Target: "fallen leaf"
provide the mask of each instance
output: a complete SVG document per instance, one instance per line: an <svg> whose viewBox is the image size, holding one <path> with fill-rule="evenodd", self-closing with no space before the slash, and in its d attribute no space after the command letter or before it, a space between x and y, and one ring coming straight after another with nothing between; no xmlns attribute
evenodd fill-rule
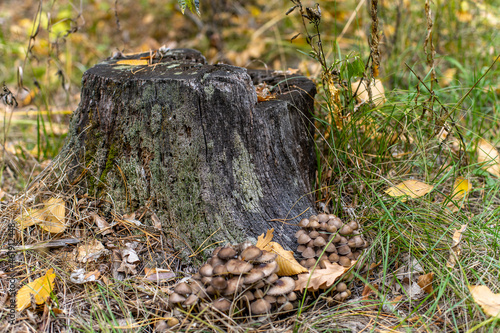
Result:
<svg viewBox="0 0 500 333"><path fill-rule="evenodd" d="M385 91L383 85L381 81L377 79L375 79L373 84L370 85L371 90L372 94L372 99L375 106L379 106L384 104L386 100L385 97ZM353 94L357 94L355 96L358 102L369 102L369 94L367 88L366 80L362 80L361 85L359 81L352 83L351 87Z"/></svg>
<svg viewBox="0 0 500 333"><path fill-rule="evenodd" d="M433 292L433 288L432 286L434 274L435 273L431 272L430 273L423 275L419 276L417 282L420 287L427 293L430 294Z"/></svg>
<svg viewBox="0 0 500 333"><path fill-rule="evenodd" d="M375 296L379 288L377 284L372 284L374 285L369 284L365 284L364 288L362 292L362 299L364 300L368 300L372 294Z"/></svg>
<svg viewBox="0 0 500 333"><path fill-rule="evenodd" d="M148 65L148 60L129 59L127 60L120 60L115 63L117 65L126 65L133 66L144 65Z"/></svg>
<svg viewBox="0 0 500 333"><path fill-rule="evenodd" d="M469 180L465 178L460 176L455 180L451 196L453 199L458 200L463 198L466 197L472 188L472 184Z"/></svg>
<svg viewBox="0 0 500 333"><path fill-rule="evenodd" d="M308 269L299 264L294 257L293 251L288 251L284 250L282 246L278 243L274 242L269 242L268 246L266 246L266 250L277 254L276 261L278 265L278 271L275 273L279 276L289 276L308 272Z"/></svg>
<svg viewBox="0 0 500 333"><path fill-rule="evenodd" d="M21 214L16 217L15 220L19 225L21 229L22 230L28 227L39 223L43 221L44 215L45 210L43 208L37 209L28 208Z"/></svg>
<svg viewBox="0 0 500 333"><path fill-rule="evenodd" d="M17 305L17 311L22 311L31 305L31 295L33 295L35 300L36 304L40 304L44 303L49 296L52 291L54 287L54 280L56 275L53 273L53 269L49 269L44 276L37 279L32 282L25 285L19 290L16 297Z"/></svg>
<svg viewBox="0 0 500 333"><path fill-rule="evenodd" d="M384 191L384 192L393 197L408 196L412 198L417 198L423 196L431 191L435 187L416 180L407 180L397 185L389 188ZM406 198L402 198L402 201L406 201Z"/></svg>
<svg viewBox="0 0 500 333"><path fill-rule="evenodd" d="M45 202L45 206L44 219L38 224L42 229L51 233L59 233L63 232L66 228L65 221L65 201L61 198L51 198Z"/></svg>
<svg viewBox="0 0 500 333"><path fill-rule="evenodd" d="M152 213L151 218L153 222L153 226L155 230L161 231L162 229L162 224L160 220L157 215L153 212Z"/></svg>
<svg viewBox="0 0 500 333"><path fill-rule="evenodd" d="M316 291L320 289L327 289L335 283L336 279L343 275L350 267L344 267L335 263L331 263L327 261L324 261L325 267L324 269L315 269L312 273L308 273L300 274L297 277L295 290L301 292L306 288L310 291ZM355 264L355 260L351 265Z"/></svg>
<svg viewBox="0 0 500 333"><path fill-rule="evenodd" d="M134 242L130 243L125 243L126 248L121 250L121 254L124 261L128 263L133 264L139 262L140 260L135 250L138 246L138 242Z"/></svg>
<svg viewBox="0 0 500 333"><path fill-rule="evenodd" d="M500 178L500 156L498 150L492 145L484 139L480 139L478 143L477 150L477 155L478 163L484 164L482 168L495 176Z"/></svg>
<svg viewBox="0 0 500 333"><path fill-rule="evenodd" d="M133 275L137 274L136 267L136 265L126 263L125 261L122 261L120 267L118 267L117 272L122 272L128 275Z"/></svg>
<svg viewBox="0 0 500 333"><path fill-rule="evenodd" d="M273 238L274 228L267 230L266 235L262 234L259 236L257 241L256 246L257 247L262 250L266 250L266 247L272 239Z"/></svg>
<svg viewBox="0 0 500 333"><path fill-rule="evenodd" d="M164 280L169 280L175 277L176 275L171 270L158 268L154 267L156 268L148 269L150 268L145 268L145 279L149 281L156 282L158 282Z"/></svg>
<svg viewBox="0 0 500 333"><path fill-rule="evenodd" d="M496 317L500 316L500 294L495 294L486 286L478 285L476 286L469 286L469 289L472 295L475 302L480 305L484 312L489 316Z"/></svg>
<svg viewBox="0 0 500 333"><path fill-rule="evenodd" d="M452 247L456 247L460 243L462 236L463 232L467 229L467 225L462 225L460 229L459 230L455 230L453 237L452 243Z"/></svg>
<svg viewBox="0 0 500 333"><path fill-rule="evenodd" d="M101 275L99 271L97 270L96 270L92 272L85 272L85 269L78 269L74 271L73 271L70 276L70 281L76 284L82 284L88 282L97 281Z"/></svg>
<svg viewBox="0 0 500 333"><path fill-rule="evenodd" d="M101 232L102 235L105 235L113 232L109 223L103 218L101 217L97 214L93 212L93 213L90 214L94 222L98 227Z"/></svg>
<svg viewBox="0 0 500 333"><path fill-rule="evenodd" d="M463 232L467 229L467 225L462 225L462 226L459 230L455 230L452 240L452 245L450 253L446 266L449 268L453 268L455 265L461 253L461 249L460 242L461 241Z"/></svg>
<svg viewBox="0 0 500 333"><path fill-rule="evenodd" d="M108 250L105 249L103 244L97 240L93 239L90 243L78 246L75 250L77 254L77 261L84 263L94 261L98 259L101 256L108 253Z"/></svg>

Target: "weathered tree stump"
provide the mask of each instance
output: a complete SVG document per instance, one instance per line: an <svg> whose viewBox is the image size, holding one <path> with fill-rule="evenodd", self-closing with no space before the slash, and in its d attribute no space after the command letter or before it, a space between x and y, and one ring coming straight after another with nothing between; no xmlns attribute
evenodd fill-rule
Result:
<svg viewBox="0 0 500 333"><path fill-rule="evenodd" d="M134 66L115 64L119 59L108 59L84 73L80 105L73 115L67 143L61 155L74 154L73 163L89 168L84 178L86 187L91 195L106 195L112 198L116 208L125 212L146 206L160 218L164 230L176 235L173 239L179 249L189 253L210 237L208 244L221 240L232 242L253 239L271 227L275 228L275 240L287 247L293 244L296 218L283 223L275 219L293 218L313 206L311 188L315 165L312 134L313 126L311 119L315 86L310 80L300 76L269 75L264 71L257 71L226 65L207 65L203 56L195 50L180 49L171 50L148 66ZM258 102L254 84L266 82L278 92L276 100ZM76 169L69 177L74 180L82 176L82 169ZM148 53L129 57L136 59Z"/></svg>

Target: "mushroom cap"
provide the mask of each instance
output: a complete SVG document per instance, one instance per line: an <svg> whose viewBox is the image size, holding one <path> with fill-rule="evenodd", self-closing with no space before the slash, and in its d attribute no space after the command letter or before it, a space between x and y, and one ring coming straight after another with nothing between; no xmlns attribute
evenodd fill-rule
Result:
<svg viewBox="0 0 500 333"><path fill-rule="evenodd" d="M278 275L275 273L272 274L268 277L266 279L266 283L271 284L272 284L279 279Z"/></svg>
<svg viewBox="0 0 500 333"><path fill-rule="evenodd" d="M213 268L209 263L205 264L199 269L199 273L203 276L211 277L213 274Z"/></svg>
<svg viewBox="0 0 500 333"><path fill-rule="evenodd" d="M352 234L353 230L350 226L346 224L347 225L343 225L341 229L339 231L340 234L343 235L348 235Z"/></svg>
<svg viewBox="0 0 500 333"><path fill-rule="evenodd" d="M293 292L290 292L287 296L288 300L293 302L294 301L298 298L297 297L296 293L292 291Z"/></svg>
<svg viewBox="0 0 500 333"><path fill-rule="evenodd" d="M243 251L242 252L240 256L242 260L249 261L255 260L255 259L259 258L262 254L262 250L253 245L252 245L248 247Z"/></svg>
<svg viewBox="0 0 500 333"><path fill-rule="evenodd" d="M212 257L216 257L218 253L218 252L224 247L220 246L216 248L215 248L213 252L212 253Z"/></svg>
<svg viewBox="0 0 500 333"><path fill-rule="evenodd" d="M260 270L253 268L248 274L244 276L243 281L246 284L252 284L264 278L264 273Z"/></svg>
<svg viewBox="0 0 500 333"><path fill-rule="evenodd" d="M269 311L271 308L271 304L266 300L262 298L254 301L251 305L251 313L254 314L263 314L269 312Z"/></svg>
<svg viewBox="0 0 500 333"><path fill-rule="evenodd" d="M211 284L210 283L212 279L211 277L204 277L206 276L202 277L201 282L205 285Z"/></svg>
<svg viewBox="0 0 500 333"><path fill-rule="evenodd" d="M221 293L225 296L232 295L240 292L243 286L243 279L238 277L235 277L227 281L227 287Z"/></svg>
<svg viewBox="0 0 500 333"><path fill-rule="evenodd" d="M237 245L236 248L239 253L241 253L249 247L252 246L254 246L250 241L246 240Z"/></svg>
<svg viewBox="0 0 500 333"><path fill-rule="evenodd" d="M297 238L300 237L301 234L305 234L307 232L303 229L299 229L295 234L296 239Z"/></svg>
<svg viewBox="0 0 500 333"><path fill-rule="evenodd" d="M351 252L351 251L350 247L346 244L342 245L341 245L337 248L337 252L341 255L346 255Z"/></svg>
<svg viewBox="0 0 500 333"><path fill-rule="evenodd" d="M222 248L219 252L218 250L217 256L221 259L226 260L234 258L237 254L235 250L231 247L230 246Z"/></svg>
<svg viewBox="0 0 500 333"><path fill-rule="evenodd" d="M209 285L209 287L208 285L205 291L206 294L210 295L214 295L218 292L217 291L213 286Z"/></svg>
<svg viewBox="0 0 500 333"><path fill-rule="evenodd" d="M184 301L183 305L186 306L191 306L197 303L199 298L197 295L193 294L192 294Z"/></svg>
<svg viewBox="0 0 500 333"><path fill-rule="evenodd" d="M297 248L297 252L301 253L302 252L306 249L306 246L304 245L299 245Z"/></svg>
<svg viewBox="0 0 500 333"><path fill-rule="evenodd" d="M219 266L215 266L215 268L213 270L213 275L224 275L228 274L228 271L226 265L217 265Z"/></svg>
<svg viewBox="0 0 500 333"><path fill-rule="evenodd" d="M331 254L330 254L328 258L330 262L334 263L338 262L339 258L339 255L337 253L333 253Z"/></svg>
<svg viewBox="0 0 500 333"><path fill-rule="evenodd" d="M315 257L315 252L312 247L307 247L302 253L302 257L306 258L307 259Z"/></svg>
<svg viewBox="0 0 500 333"><path fill-rule="evenodd" d="M174 292L169 297L169 303L172 304L181 303L185 301L186 299L185 297L179 294Z"/></svg>
<svg viewBox="0 0 500 333"><path fill-rule="evenodd" d="M299 244L307 244L311 239L309 235L305 233L303 234L302 234L298 237L297 242Z"/></svg>
<svg viewBox="0 0 500 333"><path fill-rule="evenodd" d="M262 280L259 281L252 286L253 288L258 289L264 288L266 285L264 281Z"/></svg>
<svg viewBox="0 0 500 333"><path fill-rule="evenodd" d="M357 222L353 220L349 222L348 221L348 226L352 228L353 230L357 230L359 226Z"/></svg>
<svg viewBox="0 0 500 333"><path fill-rule="evenodd" d="M343 282L341 282L337 284L336 289L337 292L342 292L347 290L347 285Z"/></svg>
<svg viewBox="0 0 500 333"><path fill-rule="evenodd" d="M253 262L258 263L267 263L272 261L276 259L277 255L276 253L268 252L270 251L263 250L261 256L254 260L253 261Z"/></svg>
<svg viewBox="0 0 500 333"><path fill-rule="evenodd" d="M351 261L348 257L344 256L340 256L339 260L339 264L345 267L349 267L351 265Z"/></svg>
<svg viewBox="0 0 500 333"><path fill-rule="evenodd" d="M276 281L272 287L268 290L267 295L274 296L284 295L289 293L293 291L295 288L295 281L293 278L289 277L282 277Z"/></svg>
<svg viewBox="0 0 500 333"><path fill-rule="evenodd" d="M212 304L214 308L222 312L226 312L230 309L231 305L231 302L228 300L224 298L219 298L212 303Z"/></svg>
<svg viewBox="0 0 500 333"><path fill-rule="evenodd" d="M211 284L212 287L218 290L221 290L226 288L227 286L227 282L225 278L220 276L212 279Z"/></svg>
<svg viewBox="0 0 500 333"><path fill-rule="evenodd" d="M191 279L196 280L201 280L202 277L201 274L200 275L198 271L197 273L194 273L191 277Z"/></svg>
<svg viewBox="0 0 500 333"><path fill-rule="evenodd" d="M270 303L271 304L273 304L277 302L277 298L275 296L267 295L262 298L264 299Z"/></svg>
<svg viewBox="0 0 500 333"><path fill-rule="evenodd" d="M246 290L240 297L240 299L244 301L253 301L255 298L254 294L250 290Z"/></svg>
<svg viewBox="0 0 500 333"><path fill-rule="evenodd" d="M281 307L282 310L285 311L292 311L294 308L293 304L289 302L285 302L287 303L284 303Z"/></svg>
<svg viewBox="0 0 500 333"><path fill-rule="evenodd" d="M264 275L265 278L275 272L278 268L278 265L276 261L273 261L268 263L257 265L254 269L262 271Z"/></svg>
<svg viewBox="0 0 500 333"><path fill-rule="evenodd" d="M265 296L264 292L260 289L256 289L253 294L256 299L259 299L264 297Z"/></svg>
<svg viewBox="0 0 500 333"><path fill-rule="evenodd" d="M320 225L318 221L317 220L313 220L312 222L311 220L308 227L310 228L314 228L313 229L319 228Z"/></svg>
<svg viewBox="0 0 500 333"><path fill-rule="evenodd" d="M314 239L320 236L320 233L318 231L314 230L309 233L309 237L312 239Z"/></svg>
<svg viewBox="0 0 500 333"><path fill-rule="evenodd" d="M333 225L327 225L326 227L326 231L331 233L335 233L337 232L337 228Z"/></svg>
<svg viewBox="0 0 500 333"><path fill-rule="evenodd" d="M318 247L322 247L326 245L326 242L324 238L322 237L317 237L314 241L314 245Z"/></svg>
<svg viewBox="0 0 500 333"><path fill-rule="evenodd" d="M307 228L310 221L308 221L310 220L305 218L301 220L298 225L302 228Z"/></svg>
<svg viewBox="0 0 500 333"><path fill-rule="evenodd" d="M327 221L328 225L334 226L338 229L340 229L341 228L343 223L342 222L338 217L334 217L336 218L330 219L329 219L328 223Z"/></svg>
<svg viewBox="0 0 500 333"><path fill-rule="evenodd" d="M178 284L177 284L174 289L174 292L180 295L184 295L184 296L192 293L192 291L190 287L187 283L182 282Z"/></svg>
<svg viewBox="0 0 500 333"><path fill-rule="evenodd" d="M305 265L303 265L307 268L310 268L314 266L316 263L316 259L314 258L309 258L308 260L307 258Z"/></svg>
<svg viewBox="0 0 500 333"><path fill-rule="evenodd" d="M250 271L253 267L253 265L245 261L236 259L230 259L226 264L227 271L232 274L237 275L239 275Z"/></svg>
<svg viewBox="0 0 500 333"><path fill-rule="evenodd" d="M317 215L311 215L309 218L310 221L318 221L318 219Z"/></svg>
<svg viewBox="0 0 500 333"><path fill-rule="evenodd" d="M325 249L325 252L330 252L328 253L336 252L336 248L334 244L333 245L333 241L332 243L328 244Z"/></svg>
<svg viewBox="0 0 500 333"><path fill-rule="evenodd" d="M214 268L220 265L221 265L225 264L225 260L223 260L217 257L217 256L213 256L207 263L208 263Z"/></svg>
<svg viewBox="0 0 500 333"><path fill-rule="evenodd" d="M288 298L286 296L282 295L280 297L279 295L276 299L277 303L279 304L283 304L287 302L288 300Z"/></svg>
<svg viewBox="0 0 500 333"><path fill-rule="evenodd" d="M322 213L317 215L318 221L321 223L327 222L329 220L329 216L326 214Z"/></svg>

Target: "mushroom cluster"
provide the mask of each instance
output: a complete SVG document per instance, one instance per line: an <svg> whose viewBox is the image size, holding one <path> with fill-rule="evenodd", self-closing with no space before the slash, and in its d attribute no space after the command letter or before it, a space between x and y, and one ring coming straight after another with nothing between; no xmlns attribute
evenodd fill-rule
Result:
<svg viewBox="0 0 500 333"><path fill-rule="evenodd" d="M276 260L276 254L260 249L248 242L244 242L235 246L226 246L215 249L211 258L186 282L177 283L169 299L170 307L178 306L185 307L196 307L200 310L208 306L223 312L246 311L252 315L258 315L272 312L289 311L294 308L293 301L297 300L297 296L293 291L295 287L295 280L290 277L279 277L276 273L278 266Z"/></svg>
<svg viewBox="0 0 500 333"><path fill-rule="evenodd" d="M360 235L358 229L359 227L357 221L351 221L347 223L343 223L338 217L332 214L319 214L302 219L299 223L301 229L297 231L295 235L299 244L297 251L302 254L301 265L307 268L313 267L319 259L320 268L324 268L324 261L328 261L332 263L337 263L345 267L351 266L351 260L357 260L362 253L362 249L366 247L367 243Z"/></svg>

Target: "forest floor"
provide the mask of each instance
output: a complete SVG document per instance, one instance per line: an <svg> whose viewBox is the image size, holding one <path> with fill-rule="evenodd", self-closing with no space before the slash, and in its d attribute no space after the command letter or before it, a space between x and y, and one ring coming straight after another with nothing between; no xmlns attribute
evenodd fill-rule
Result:
<svg viewBox="0 0 500 333"><path fill-rule="evenodd" d="M321 1L320 46L311 19L317 9L315 3L303 2L311 11L305 25L310 34L309 40L298 10L285 14L296 2L271 0L201 2L201 16L188 11L182 14L176 1L147 0L31 1L3 0L0 4L0 79L18 101L15 108L7 91L3 90L0 183L0 332L123 332L127 331L306 332L342 331L349 332L497 332L500 328L500 155L497 148L500 141L500 7L494 0L429 2L379 1L377 14L370 13L369 1ZM314 189L318 210L338 215L343 221L356 221L369 244L362 256L364 265L357 265L348 278L351 297L339 304L329 294L307 293L295 312L256 318L243 318L216 312L195 313L188 309L167 310L168 296L174 283L187 272L168 246L164 232L139 226L145 209L134 212L115 211L103 217L94 198L76 195L77 189L62 178L27 187L51 163L64 144L71 115L79 103L82 74L89 68L118 50L127 53L155 50L164 45L171 48L193 48L201 51L210 63L222 62L249 68L300 71L318 84L315 137L318 168ZM42 300L27 298L26 306L9 321L16 290L37 280L39 289L47 282L51 290ZM373 75L383 86L370 96L361 97L351 83ZM37 220L41 207L64 226L54 230L41 219L29 226L18 221ZM82 243L103 257L82 264ZM122 250L138 254L142 264L127 265ZM151 282L151 268L162 269L163 277ZM380 40L373 44L374 23ZM157 260L158 267L149 267L143 263ZM11 243L18 247L9 253Z"/></svg>

